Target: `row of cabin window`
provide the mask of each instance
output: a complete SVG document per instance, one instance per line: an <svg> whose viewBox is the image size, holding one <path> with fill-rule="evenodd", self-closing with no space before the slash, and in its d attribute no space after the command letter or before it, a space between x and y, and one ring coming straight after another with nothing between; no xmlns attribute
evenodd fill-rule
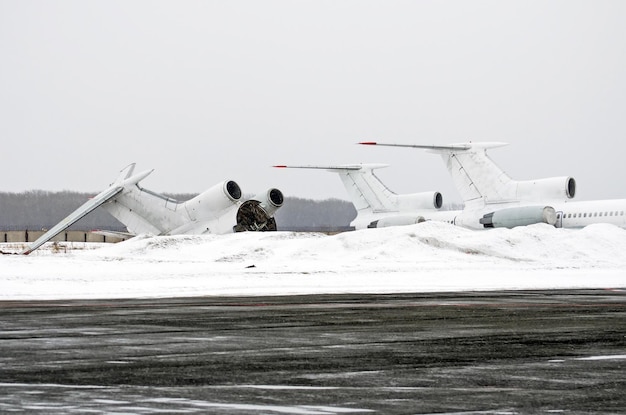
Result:
<svg viewBox="0 0 626 415"><path fill-rule="evenodd" d="M588 213L590 214L584 213L564 214L564 217L569 218L580 218L604 216L624 216L624 211L613 211L609 212L602 212Z"/></svg>

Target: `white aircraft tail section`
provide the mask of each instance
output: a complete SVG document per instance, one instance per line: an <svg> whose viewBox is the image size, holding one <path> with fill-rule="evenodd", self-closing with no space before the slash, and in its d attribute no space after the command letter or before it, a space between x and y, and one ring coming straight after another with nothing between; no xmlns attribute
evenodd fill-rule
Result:
<svg viewBox="0 0 626 415"><path fill-rule="evenodd" d="M114 183L111 185L121 185L124 181L132 176L135 168L136 163L131 163L122 169Z"/></svg>
<svg viewBox="0 0 626 415"><path fill-rule="evenodd" d="M284 198L280 190L274 188L259 196L258 200L250 199L242 201L242 193L238 184L231 180L221 182L188 201L180 202L168 197L141 187L138 183L154 171L150 170L135 174L135 163L124 167L112 185L82 205L25 249L21 253L28 254L42 245L97 208L101 206L119 220L125 224L130 234L147 233L157 235L200 234L208 233L219 234L247 231L277 231L274 215L283 204Z"/></svg>
<svg viewBox="0 0 626 415"><path fill-rule="evenodd" d="M455 224L474 229L501 227L509 228L540 223L546 223L557 227L578 228L594 223L610 223L621 227L625 227L626 207L626 199L577 202L571 201L576 195L576 180L570 176L552 177L530 180L513 180L485 154L488 149L502 146L506 144L485 142L456 144L443 146L392 144L385 144L374 142L363 142L359 144L413 148L417 148L440 154L443 158L456 187L466 203L465 208L454 220Z"/></svg>
<svg viewBox="0 0 626 415"><path fill-rule="evenodd" d="M351 201L358 212L366 211L373 212L389 212L398 210L398 206L397 195L388 189L373 172L373 170L389 166L385 164L355 164L353 165L325 166L314 165L296 166L290 166L282 165L273 167L284 168L317 169L326 170L331 172L338 173L347 192Z"/></svg>
<svg viewBox="0 0 626 415"><path fill-rule="evenodd" d="M456 188L460 190L461 196L466 204L481 200L485 203L493 202L512 201L516 198L515 184L512 180L500 167L496 165L486 153L487 149L507 145L503 143L481 143L481 145L472 145L466 150L433 150L441 155L451 176Z"/></svg>
<svg viewBox="0 0 626 415"><path fill-rule="evenodd" d="M446 146L420 145L386 144L371 142L363 142L359 144L415 148L424 149L441 155L457 190L466 204L481 202L485 203L513 201L517 198L517 185L500 167L496 165L486 153L487 149L500 147L508 144L497 142L469 143L454 144Z"/></svg>
<svg viewBox="0 0 626 415"><path fill-rule="evenodd" d="M130 164L127 168L123 169L117 180L108 188L86 202L39 238L20 253L24 254L28 254L35 250L58 234L62 232L70 226L100 206L111 200L115 199L119 195L125 190L127 186L133 186L152 172L152 170L146 171L133 176L134 164Z"/></svg>

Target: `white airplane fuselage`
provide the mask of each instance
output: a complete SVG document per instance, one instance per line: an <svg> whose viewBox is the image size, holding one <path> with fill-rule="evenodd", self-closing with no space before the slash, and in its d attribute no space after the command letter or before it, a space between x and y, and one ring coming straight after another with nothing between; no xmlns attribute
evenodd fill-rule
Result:
<svg viewBox="0 0 626 415"><path fill-rule="evenodd" d="M626 228L626 199L615 199L611 200L602 200L588 201L568 202L557 204L554 206L557 211L557 227L572 228L581 228L594 223L607 223Z"/></svg>
<svg viewBox="0 0 626 415"><path fill-rule="evenodd" d="M582 201L572 201L576 194L576 181L571 177L566 176L520 181L511 178L485 154L488 149L502 146L506 143L464 143L441 146L424 145L384 144L373 142L365 142L360 144L424 149L441 156L457 190L465 203L464 209L455 216L453 224L473 229L483 229L497 227L511 227L542 223L567 228L579 228L596 223L606 223L626 228L626 199Z"/></svg>
<svg viewBox="0 0 626 415"><path fill-rule="evenodd" d="M181 202L141 187L138 183L153 171L147 171L134 175L134 163L121 171L117 180L106 189L83 204L22 251L23 254L29 254L94 210L101 206L127 227L130 235L140 234L163 235L194 234L222 234L246 231L273 231L277 230L274 214L282 205L284 199L281 191L272 187L265 193L250 199L243 198L239 185L231 180L221 182L188 201Z"/></svg>
<svg viewBox="0 0 626 415"><path fill-rule="evenodd" d="M167 235L184 234L202 234L206 233L219 234L232 233L234 228L241 222L241 208L252 201L240 201L241 193L236 183L232 181L223 181L188 201L181 202L136 186L125 188L121 194L101 206L124 224L130 232L137 234ZM267 221L274 221L270 214L262 218L263 222L255 224L258 229L268 225ZM276 230L274 224L272 230Z"/></svg>
<svg viewBox="0 0 626 415"><path fill-rule="evenodd" d="M486 205L482 207L469 207L457 212L450 223L472 229L482 229L491 228L480 222L487 215L497 212L502 212L508 209L515 210L525 207L536 208L536 212L540 212L544 209L551 208L554 212L553 216L536 214L537 220L518 225L505 224L501 227L512 227L535 223L547 223L559 228L582 228L593 223L607 223L626 228L626 199L618 199L616 200L603 200L572 202L548 202L544 204L530 203L505 203Z"/></svg>
<svg viewBox="0 0 626 415"><path fill-rule="evenodd" d="M393 226L399 226L410 225L427 221L432 221L445 222L450 224L454 224L455 220L462 211L456 210L429 210L422 209L409 212L392 211L378 212L362 212L349 224L356 229L379 228Z"/></svg>

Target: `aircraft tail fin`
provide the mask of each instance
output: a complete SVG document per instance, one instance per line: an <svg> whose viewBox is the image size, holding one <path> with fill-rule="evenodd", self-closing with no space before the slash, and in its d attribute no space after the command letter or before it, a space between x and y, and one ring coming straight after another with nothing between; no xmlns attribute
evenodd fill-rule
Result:
<svg viewBox="0 0 626 415"><path fill-rule="evenodd" d="M136 163L131 163L125 167L121 170L118 176L112 185L121 185L125 180L129 178L133 175Z"/></svg>
<svg viewBox="0 0 626 415"><path fill-rule="evenodd" d="M366 211L375 212L397 211L397 195L388 189L373 172L373 170L389 166L385 164L354 164L352 165L329 165L325 166L317 165L308 165L294 166L282 165L273 167L284 168L319 169L337 173L342 181L351 201L358 212Z"/></svg>
<svg viewBox="0 0 626 415"><path fill-rule="evenodd" d="M100 206L118 196L124 190L125 186L133 185L149 175L153 170L149 170L132 176L135 164L133 163L122 170L115 182L111 186L89 200L79 207L73 212L45 233L20 253L26 255L37 249L45 243Z"/></svg>
<svg viewBox="0 0 626 415"><path fill-rule="evenodd" d="M511 201L516 198L516 189L515 182L497 165L491 159L487 154L487 150L507 145L506 143L495 142L465 143L438 146L434 145L387 144L375 142L361 142L362 145L370 145L413 148L422 149L441 155L457 190L466 204L475 203L487 203Z"/></svg>

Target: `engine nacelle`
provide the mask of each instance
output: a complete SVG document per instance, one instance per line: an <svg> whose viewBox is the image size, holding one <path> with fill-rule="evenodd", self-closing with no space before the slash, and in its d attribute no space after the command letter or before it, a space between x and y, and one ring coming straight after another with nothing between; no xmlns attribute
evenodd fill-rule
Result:
<svg viewBox="0 0 626 415"><path fill-rule="evenodd" d="M556 212L554 208L549 206L526 206L524 207L508 208L489 213L483 216L479 221L486 228L497 228L501 227L510 228L535 224L540 223L546 223L552 225L556 225Z"/></svg>
<svg viewBox="0 0 626 415"><path fill-rule="evenodd" d="M443 204L443 195L439 192L424 192L420 193L397 195L398 208L400 211L424 209L440 209Z"/></svg>
<svg viewBox="0 0 626 415"><path fill-rule="evenodd" d="M278 209L283 205L284 199L282 192L278 189L272 188L266 192L244 202L239 208L236 215L236 224L233 228L234 232L255 231L276 231L277 227L275 219L273 216Z"/></svg>
<svg viewBox="0 0 626 415"><path fill-rule="evenodd" d="M251 200L256 200L260 202L260 207L264 209L268 216L273 216L276 211L282 206L284 202L284 198L282 192L275 188L273 188L262 194L256 196Z"/></svg>
<svg viewBox="0 0 626 415"><path fill-rule="evenodd" d="M538 201L543 200L561 200L574 198L576 190L576 182L574 178L570 177L556 177L536 180L522 181L517 182L517 200L534 200Z"/></svg>
<svg viewBox="0 0 626 415"><path fill-rule="evenodd" d="M185 203L185 207L191 220L196 220L205 219L217 216L218 213L238 203L242 196L241 190L239 186L236 182L229 180L218 184L214 186Z"/></svg>
<svg viewBox="0 0 626 415"><path fill-rule="evenodd" d="M368 226L368 228L379 228L395 226L399 226L412 225L418 223L424 222L425 218L422 216L390 216L371 222Z"/></svg>

